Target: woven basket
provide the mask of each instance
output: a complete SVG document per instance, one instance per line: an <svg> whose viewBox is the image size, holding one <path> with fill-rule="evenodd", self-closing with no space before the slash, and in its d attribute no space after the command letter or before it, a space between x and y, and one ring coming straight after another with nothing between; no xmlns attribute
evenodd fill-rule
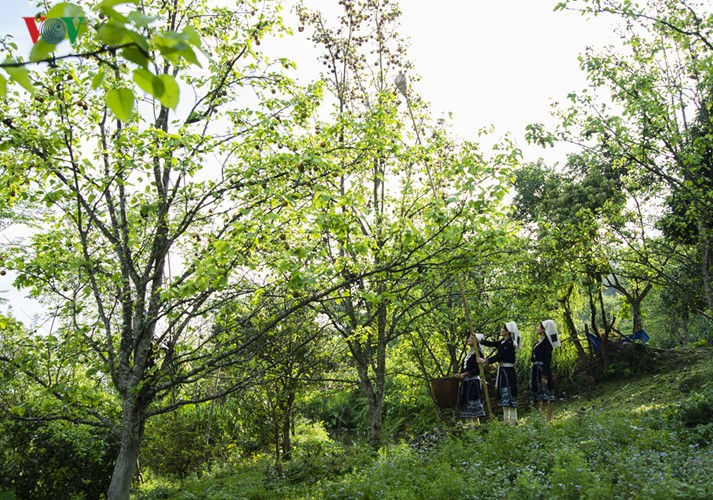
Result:
<svg viewBox="0 0 713 500"><path fill-rule="evenodd" d="M441 408L453 408L457 406L458 402L458 392L459 380L453 377L431 378L431 386L433 395L437 406Z"/></svg>

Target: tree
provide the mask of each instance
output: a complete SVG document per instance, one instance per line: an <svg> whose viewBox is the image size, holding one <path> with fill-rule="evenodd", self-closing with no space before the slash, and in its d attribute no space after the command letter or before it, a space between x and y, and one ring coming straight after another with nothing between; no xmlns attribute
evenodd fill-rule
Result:
<svg viewBox="0 0 713 500"><path fill-rule="evenodd" d="M274 454L276 462L292 459L292 437L294 433L294 422L295 408L309 383L318 383L326 369L334 365L333 355L328 348L331 340L327 334L328 324L318 324L315 308L303 308L283 321L259 342L255 349L255 358L261 366L259 378L259 385L266 401L274 446ZM282 312L294 306L296 300L283 289L281 300L270 301L277 311L265 311L261 315L265 321L270 321ZM242 377L250 374L239 372L230 376Z"/></svg>
<svg viewBox="0 0 713 500"><path fill-rule="evenodd" d="M205 392L201 381L230 365L247 363L251 345L285 317L306 303L305 299L258 329L251 328L249 318L263 307L255 293L271 285L267 255L291 255L281 245L280 236L294 216L293 208L309 194L308 179L294 168L303 153L284 149L313 108L315 94L301 94L282 73L289 61L268 61L257 49L263 37L282 30L277 5L247 0L235 9L146 1L134 12L131 32L115 23L84 36L78 50L122 42L138 33L160 50L142 57L128 45L75 63L56 58L45 72L27 74L34 92L29 97L10 89L13 99L2 108L3 161L6 175L21 175L25 194L48 208L27 248L17 247L7 262L18 274L17 284L52 302L60 327L53 334L60 352L77 352L95 386L60 385L40 372L31 376L59 401L72 402L68 394L82 394L81 403L108 389L112 395L102 405L74 404L70 416L57 406L41 417L74 419L109 427L119 437L120 447L108 493L109 498L128 498L147 418L232 393L251 380L227 380ZM234 300L244 303L244 314L219 330L212 328L212 319L224 302ZM178 88L192 91L195 100L178 102ZM253 107L239 107L249 94L258 96ZM205 64L205 71L194 70L188 62ZM103 13L117 2L102 2ZM199 56L192 48L202 50L211 57ZM16 359L3 360L20 368ZM175 391L190 385L195 391Z"/></svg>
<svg viewBox="0 0 713 500"><path fill-rule="evenodd" d="M118 118L126 120L133 114L136 96L132 87L115 88L103 86L107 72L119 70L118 64L133 63L137 66L132 71L134 81L147 94L154 97L167 107L175 109L178 102L179 90L174 75L163 72L159 65L154 65L158 54L172 63L193 64L199 65L195 49L200 49L201 41L193 26L170 20L163 31L154 24L157 19L147 15L144 9L116 11L115 7L124 4L139 5L138 0L104 0L95 5L92 12L87 13L81 5L68 2L57 3L43 15L37 14L34 19L24 18L34 42L28 61L15 55L17 45L3 38L0 42L10 55L0 66L9 78L9 82L15 83L31 94L35 94L36 88L31 68L43 62L54 68L60 60L89 59L98 65L92 84L93 90L106 90L106 104ZM62 55L56 55L59 44L67 38L74 45L79 39L78 50ZM0 73L0 97L6 97L8 89L8 79ZM7 179L20 185L24 184L20 171L19 175L11 176ZM40 94L37 100L45 98Z"/></svg>
<svg viewBox="0 0 713 500"><path fill-rule="evenodd" d="M418 119L413 120L413 131L394 80L409 69L403 42L396 33L400 11L390 0L365 1L348 0L341 3L343 13L337 26L331 28L320 12L299 11L302 22L313 30L312 40L323 49L321 60L326 67L325 86L333 103L332 122L318 124L325 152L323 158L338 175L320 186L315 202L314 224L323 241L322 258L332 276L348 280L361 268L363 277L322 301L322 310L347 344L363 393L368 402L370 419L369 442L374 447L381 445L387 357L390 346L408 331L411 319L406 312L425 302L419 282L425 268L442 268L446 274L457 266L468 266L468 257L493 235L498 204L505 193L505 183L499 183L507 174L506 150L502 154L504 167L498 170L485 162L475 144L453 142L441 127L427 119L421 102L413 102ZM414 132L420 140L422 129L431 133L426 142L412 144ZM494 181L486 188L486 179ZM410 100L408 112L414 111Z"/></svg>
<svg viewBox="0 0 713 500"><path fill-rule="evenodd" d="M625 1L612 0L592 2L585 0L560 2L555 9L570 9L593 15L608 14L621 17L626 35L623 49L599 54L589 51L581 57L581 66L587 73L593 89L608 91L615 106L598 101L592 92L569 95L573 105L562 114L563 122L560 138L581 143L616 161L642 183L656 187L659 195L667 197L673 216L668 221L679 228L671 233L687 232L693 235L700 256L699 261L709 311L713 309L711 226L713 201L711 197L710 134L710 94L713 83L713 73L709 70L713 56L713 42L710 37L711 18L704 3L673 0L658 0L641 4Z"/></svg>
<svg viewBox="0 0 713 500"><path fill-rule="evenodd" d="M580 287L588 302L589 324L584 332L590 331L602 344L602 361L607 364L607 345L615 319L608 318L603 295L603 284L605 277L611 274L613 262L609 260L610 245L604 234L605 228L622 224L621 215L626 199L622 192L623 184L618 171L610 164L584 154L571 154L564 173L559 173L540 164L532 164L518 171L516 185L515 216L527 223L536 241L534 259L540 264L534 268L535 276L530 281L541 295L553 294L562 308L566 324L580 357L584 357L584 351L579 342L571 301L576 286Z"/></svg>

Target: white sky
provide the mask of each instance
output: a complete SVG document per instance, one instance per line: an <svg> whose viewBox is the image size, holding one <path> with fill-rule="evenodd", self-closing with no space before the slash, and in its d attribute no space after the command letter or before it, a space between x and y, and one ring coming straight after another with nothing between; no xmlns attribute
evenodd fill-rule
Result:
<svg viewBox="0 0 713 500"><path fill-rule="evenodd" d="M601 17L587 21L576 13L552 11L557 0L441 0L437 2L425 0L401 0L400 5L403 13L401 34L412 42L408 56L414 63L416 73L422 77L415 90L430 103L436 116L452 111L454 132L465 138L476 139L475 132L482 127L494 125L497 138L509 132L524 151L526 160L535 160L540 155L551 161L564 160L565 149L543 150L526 146L524 139L525 125L535 122L552 123L548 113L552 100L563 101L568 92L585 87L585 77L578 67L577 56L588 46L600 47L617 41L608 19ZM0 19L0 33L13 35L27 54L32 44L22 17L35 15L36 10L28 0L2 0L4 14ZM38 307L12 288L10 274L0 277L0 297L5 297L12 304L14 316L28 324ZM299 69L306 73L301 79L305 83L313 78L311 72L320 67L303 50L310 50L310 44L285 41L285 55L297 61ZM312 8L334 10L338 0L305 0ZM0 233L0 246L7 238ZM0 311L7 311L7 305L0 305ZM294 53L296 46L302 52Z"/></svg>

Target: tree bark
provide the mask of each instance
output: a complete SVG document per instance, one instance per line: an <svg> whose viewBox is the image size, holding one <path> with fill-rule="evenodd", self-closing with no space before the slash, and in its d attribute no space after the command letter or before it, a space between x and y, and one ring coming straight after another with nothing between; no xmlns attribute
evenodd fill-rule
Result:
<svg viewBox="0 0 713 500"><path fill-rule="evenodd" d="M116 461L107 495L108 500L129 500L131 485L136 468L139 452L145 429L145 417L143 411L134 400L126 399L123 404L121 443L118 457Z"/></svg>
<svg viewBox="0 0 713 500"><path fill-rule="evenodd" d="M641 305L651 289L652 289L652 284L648 283L640 293L637 288L633 291L631 300L630 301L632 321L633 321L633 334L643 329L643 318Z"/></svg>
<svg viewBox="0 0 713 500"><path fill-rule="evenodd" d="M370 424L368 440L370 446L375 449L379 448L381 444L383 425L384 392L383 387L373 392L373 397L369 399L370 415ZM377 387L384 384L377 383Z"/></svg>
<svg viewBox="0 0 713 500"><path fill-rule="evenodd" d="M690 341L689 328L689 314L687 310L681 315L681 320L682 336L682 344L686 345Z"/></svg>
<svg viewBox="0 0 713 500"><path fill-rule="evenodd" d="M383 295L385 292L385 286L379 285L379 291L382 296L378 306L377 317L377 342L376 365L375 381L376 385L373 395L373 404L369 405L372 411L370 421L369 444L375 449L380 447L383 424L383 412L385 392L386 364L386 355L388 334L387 329L387 307Z"/></svg>
<svg viewBox="0 0 713 500"><path fill-rule="evenodd" d="M565 322L570 333L570 337L575 345L579 359L584 359L586 356L584 349L578 337L578 333L573 318L569 300L574 289L574 285L571 284L566 295L560 302L563 306Z"/></svg>
<svg viewBox="0 0 713 500"><path fill-rule="evenodd" d="M383 390L379 395L379 388L380 384L376 381L372 381L369 375L369 359L355 359L359 376L361 388L367 400L369 409L369 430L368 441L370 446L376 448L380 445L383 422ZM378 380L378 370L375 375Z"/></svg>
<svg viewBox="0 0 713 500"><path fill-rule="evenodd" d="M599 276L597 281L598 285L598 298L600 306L603 323L604 333L600 336L601 340L601 353L603 366L606 367L608 363L608 346L611 330L611 326L607 319L606 312L604 304L602 287L601 282L601 276Z"/></svg>
<svg viewBox="0 0 713 500"><path fill-rule="evenodd" d="M643 329L643 322L641 308L641 300L632 300L630 303L632 322L633 320L633 334Z"/></svg>
<svg viewBox="0 0 713 500"><path fill-rule="evenodd" d="M614 288L623 295L625 296L626 300L630 307L630 312L633 324L632 329L632 333L635 333L643 329L643 318L641 305L648 294L652 287L652 283L648 283L640 293L638 288L638 284L634 283L631 291L627 290L615 274L612 274L613 284L608 277L608 285Z"/></svg>
<svg viewBox="0 0 713 500"><path fill-rule="evenodd" d="M292 440L291 442L292 420L292 414L295 397L295 391L291 388L287 388L289 392L283 396L285 396L285 401L282 426L282 460L291 460Z"/></svg>
<svg viewBox="0 0 713 500"><path fill-rule="evenodd" d="M601 339L597 325L596 319L597 313L593 294L591 281L588 285L588 294L590 310L590 327L591 325L593 335L599 339Z"/></svg>
<svg viewBox="0 0 713 500"><path fill-rule="evenodd" d="M711 280L711 269L713 262L713 254L711 251L711 245L710 230L701 223L699 222L698 226L701 249L701 265L702 275L706 299L709 311L713 313L713 286Z"/></svg>

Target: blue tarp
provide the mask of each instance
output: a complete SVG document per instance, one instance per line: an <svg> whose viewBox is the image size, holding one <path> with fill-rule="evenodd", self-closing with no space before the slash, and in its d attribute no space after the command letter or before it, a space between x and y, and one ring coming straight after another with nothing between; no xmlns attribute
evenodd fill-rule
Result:
<svg viewBox="0 0 713 500"><path fill-rule="evenodd" d="M601 351L601 343L600 339L595 336L595 335L591 333L587 333L586 335L588 340L597 351Z"/></svg>
<svg viewBox="0 0 713 500"><path fill-rule="evenodd" d="M643 330L639 330L632 335L625 337L624 341L626 342L639 341L643 343L647 343L649 339L649 337L647 333Z"/></svg>

